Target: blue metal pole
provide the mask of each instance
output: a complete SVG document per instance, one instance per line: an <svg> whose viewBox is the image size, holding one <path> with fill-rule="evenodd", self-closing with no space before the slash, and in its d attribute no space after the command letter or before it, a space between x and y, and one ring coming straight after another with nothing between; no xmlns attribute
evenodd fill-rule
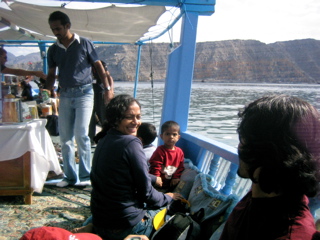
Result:
<svg viewBox="0 0 320 240"><path fill-rule="evenodd" d="M141 53L141 49L142 45L140 43L138 46L137 60L136 69L135 83L134 87L134 91L133 95L135 99L136 98L137 92L137 87L139 79L139 73L140 65Z"/></svg>
<svg viewBox="0 0 320 240"><path fill-rule="evenodd" d="M48 71L47 58L46 43L44 42L39 42L38 45L40 50L40 54L43 61L43 71L46 75Z"/></svg>
<svg viewBox="0 0 320 240"><path fill-rule="evenodd" d="M179 123L181 132L187 131L188 123L189 107L190 103L191 89L193 77L194 63L196 47L196 34L198 19L198 13L194 12L186 12L183 18L181 29L180 46L173 51L169 56L167 74L165 84L165 93L163 101L161 124L169 120L173 120Z"/></svg>

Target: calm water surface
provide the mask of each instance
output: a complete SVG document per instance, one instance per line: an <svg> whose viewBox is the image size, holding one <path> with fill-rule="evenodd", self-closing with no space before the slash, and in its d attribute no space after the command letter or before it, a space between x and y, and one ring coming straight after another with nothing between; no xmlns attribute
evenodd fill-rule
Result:
<svg viewBox="0 0 320 240"><path fill-rule="evenodd" d="M189 116L188 130L201 134L212 139L220 141L232 146L237 146L238 142L238 137L236 131L238 120L237 113L243 106L249 102L265 95L274 94L285 94L299 97L313 104L316 108L320 110L320 85L301 85L273 84L228 84L206 83L194 83L192 87L192 91ZM137 97L142 106L142 120L145 122L152 122L159 130L159 125L163 99L164 83L154 83L153 88L150 83L141 83L138 84ZM124 82L115 82L115 94L126 93L133 95L134 83Z"/></svg>

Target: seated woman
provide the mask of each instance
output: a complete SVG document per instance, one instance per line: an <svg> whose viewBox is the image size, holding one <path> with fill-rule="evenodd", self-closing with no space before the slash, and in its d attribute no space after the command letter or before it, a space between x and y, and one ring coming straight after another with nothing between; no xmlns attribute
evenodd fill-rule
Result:
<svg viewBox="0 0 320 240"><path fill-rule="evenodd" d="M173 200L177 200L183 197L177 193L168 193L164 194L154 189L151 184L151 180L148 173L148 168L145 154L144 154L141 141L136 137L137 131L141 123L141 107L139 101L128 95L118 95L106 106L106 118L109 129L104 137L99 140L93 159L91 174L92 189L91 198L91 209L94 232L104 239L110 239L117 240L123 239L130 234L142 234L150 237L152 229L152 219L159 210ZM99 137L105 134L98 134Z"/></svg>

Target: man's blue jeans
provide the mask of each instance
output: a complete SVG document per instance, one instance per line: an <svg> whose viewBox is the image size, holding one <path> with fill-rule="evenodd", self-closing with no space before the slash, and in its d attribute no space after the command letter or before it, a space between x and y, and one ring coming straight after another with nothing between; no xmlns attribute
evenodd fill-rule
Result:
<svg viewBox="0 0 320 240"><path fill-rule="evenodd" d="M91 146L90 139L88 136L88 128L92 112L93 104L93 93L92 84L88 84L77 87L71 88L61 88L60 91L59 120L59 131L63 161L63 167L65 176L64 180L71 184L75 184L78 180L83 181L90 180L91 160ZM75 158L75 152L74 139L76 140L79 159L79 175L77 178L77 172Z"/></svg>

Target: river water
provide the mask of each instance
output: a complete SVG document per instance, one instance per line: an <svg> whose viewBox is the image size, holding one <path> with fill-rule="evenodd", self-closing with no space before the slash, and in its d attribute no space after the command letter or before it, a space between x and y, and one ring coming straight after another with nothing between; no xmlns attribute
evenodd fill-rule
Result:
<svg viewBox="0 0 320 240"><path fill-rule="evenodd" d="M238 120L237 113L246 104L262 96L272 94L285 94L299 97L313 104L316 108L320 110L320 85L306 84L297 84L293 85L283 84L236 84L206 83L197 82L192 84L192 90L189 114L188 130L192 131L210 138L227 144L236 147L238 143L238 137L236 131ZM142 105L142 121L153 123L159 130L159 125L162 105L164 86L163 82L155 82L152 87L150 82L140 82L138 84L136 97ZM115 82L115 94L126 93L133 95L134 83L130 82Z"/></svg>

